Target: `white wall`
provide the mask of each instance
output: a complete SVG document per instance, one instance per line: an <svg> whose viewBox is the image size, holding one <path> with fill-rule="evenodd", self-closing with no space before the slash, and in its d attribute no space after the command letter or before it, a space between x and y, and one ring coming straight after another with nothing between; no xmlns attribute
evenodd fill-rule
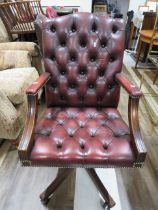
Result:
<svg viewBox="0 0 158 210"><path fill-rule="evenodd" d="M119 9L120 8L122 15L123 13L124 19L126 19L126 15L128 11L129 5L129 0L118 0L117 2L118 4Z"/></svg>
<svg viewBox="0 0 158 210"><path fill-rule="evenodd" d="M117 3L118 7L123 15L124 19L126 19L126 15L128 11L129 5L129 1L131 0L117 0ZM115 4L116 0L111 0L108 2L113 3Z"/></svg>
<svg viewBox="0 0 158 210"><path fill-rule="evenodd" d="M92 0L41 0L41 5L44 6L80 6L80 10L78 11L85 12L91 12L91 10Z"/></svg>
<svg viewBox="0 0 158 210"><path fill-rule="evenodd" d="M138 7L141 5L145 5L146 0L130 0L129 9L130 10L132 10L136 13L138 11Z"/></svg>

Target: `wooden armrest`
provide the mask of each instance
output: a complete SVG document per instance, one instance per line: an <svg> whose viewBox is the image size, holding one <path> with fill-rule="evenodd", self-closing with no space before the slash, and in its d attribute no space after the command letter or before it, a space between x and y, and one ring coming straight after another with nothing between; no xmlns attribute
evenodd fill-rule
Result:
<svg viewBox="0 0 158 210"><path fill-rule="evenodd" d="M38 95L36 94L28 94L27 97L28 101L28 105L27 118L26 118L24 130L20 141L19 144L18 150L19 156L20 159L23 163L29 159L29 153L32 147L33 143L33 132L37 117L37 107Z"/></svg>
<svg viewBox="0 0 158 210"><path fill-rule="evenodd" d="M50 73L46 72L44 72L44 73L40 75L38 79L26 89L26 94L37 94L40 89L45 85L50 78Z"/></svg>
<svg viewBox="0 0 158 210"><path fill-rule="evenodd" d="M38 94L37 94L40 88L42 88L50 78L50 74L46 72L45 72L26 90L28 102L28 107L27 118L25 124L24 130L19 144L18 151L20 159L23 163L23 165L27 165L27 163L29 159L29 155L33 145L33 135L34 127L36 123L37 117L37 110Z"/></svg>
<svg viewBox="0 0 158 210"><path fill-rule="evenodd" d="M141 167L143 164L145 160L147 152L141 135L139 123L138 109L139 105L139 97L133 97L129 96L128 110L128 114L129 126L131 137L133 137L133 139L132 144L135 151L136 159L135 167Z"/></svg>
<svg viewBox="0 0 158 210"><path fill-rule="evenodd" d="M129 95L128 110L128 116L130 133L132 138L133 138L132 145L134 149L136 157L135 167L141 167L143 164L145 160L147 152L141 135L139 123L138 109L139 107L139 100L142 95L142 93L139 89L138 87L137 87L133 84L125 77L122 74L118 73L120 74L116 74L116 81L126 90Z"/></svg>
<svg viewBox="0 0 158 210"><path fill-rule="evenodd" d="M132 83L124 76L120 73L116 74L115 78L118 83L127 91L130 96L134 97L138 97L142 96L142 93L139 88Z"/></svg>

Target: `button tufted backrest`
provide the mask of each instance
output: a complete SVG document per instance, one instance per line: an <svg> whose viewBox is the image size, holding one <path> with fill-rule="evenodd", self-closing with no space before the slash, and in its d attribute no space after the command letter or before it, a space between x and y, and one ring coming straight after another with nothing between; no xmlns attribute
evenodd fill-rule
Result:
<svg viewBox="0 0 158 210"><path fill-rule="evenodd" d="M42 32L42 41L45 70L46 71L51 73L52 77L46 88L47 107L56 106L92 106L113 107L117 107L120 93L120 88L114 79L115 74L121 71L122 65L124 45L124 26L121 19L113 19L108 17L95 15L88 13L77 13L69 15L51 19L46 19L43 21Z"/></svg>

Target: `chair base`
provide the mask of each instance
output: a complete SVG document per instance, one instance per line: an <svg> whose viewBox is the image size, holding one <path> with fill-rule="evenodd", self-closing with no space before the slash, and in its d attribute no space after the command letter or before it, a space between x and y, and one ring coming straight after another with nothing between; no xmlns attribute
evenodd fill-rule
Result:
<svg viewBox="0 0 158 210"><path fill-rule="evenodd" d="M45 205L49 202L50 198L54 195L53 194L66 178L71 174L74 169L59 169L56 177L45 190L45 191L40 194L40 198L42 203ZM103 208L105 209L109 209L115 206L115 202L110 195L99 178L97 174L93 168L89 168L91 169L86 169L86 170L88 174L91 178L96 187L100 193L103 199L104 199Z"/></svg>

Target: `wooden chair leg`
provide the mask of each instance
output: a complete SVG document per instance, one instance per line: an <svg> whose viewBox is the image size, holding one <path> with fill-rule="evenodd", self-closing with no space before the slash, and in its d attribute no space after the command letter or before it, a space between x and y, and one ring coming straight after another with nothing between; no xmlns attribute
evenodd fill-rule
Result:
<svg viewBox="0 0 158 210"><path fill-rule="evenodd" d="M57 189L68 176L73 170L71 169L60 169L59 168L58 173L56 177L52 182L40 195L41 202L44 204L47 204L50 198L50 197Z"/></svg>
<svg viewBox="0 0 158 210"><path fill-rule="evenodd" d="M156 74L156 75L153 81L153 84L155 84L156 80L157 82L158 74L158 68Z"/></svg>
<svg viewBox="0 0 158 210"><path fill-rule="evenodd" d="M142 48L142 45L143 43L140 39L140 44L137 57L135 65L135 70L137 67L137 66L140 56Z"/></svg>
<svg viewBox="0 0 158 210"><path fill-rule="evenodd" d="M92 169L86 169L86 170L94 183L97 188L101 194L103 198L105 201L104 207L107 206L109 208L113 207L116 203L115 202L109 194L107 190L104 186L103 183L102 183L94 169L90 168Z"/></svg>

